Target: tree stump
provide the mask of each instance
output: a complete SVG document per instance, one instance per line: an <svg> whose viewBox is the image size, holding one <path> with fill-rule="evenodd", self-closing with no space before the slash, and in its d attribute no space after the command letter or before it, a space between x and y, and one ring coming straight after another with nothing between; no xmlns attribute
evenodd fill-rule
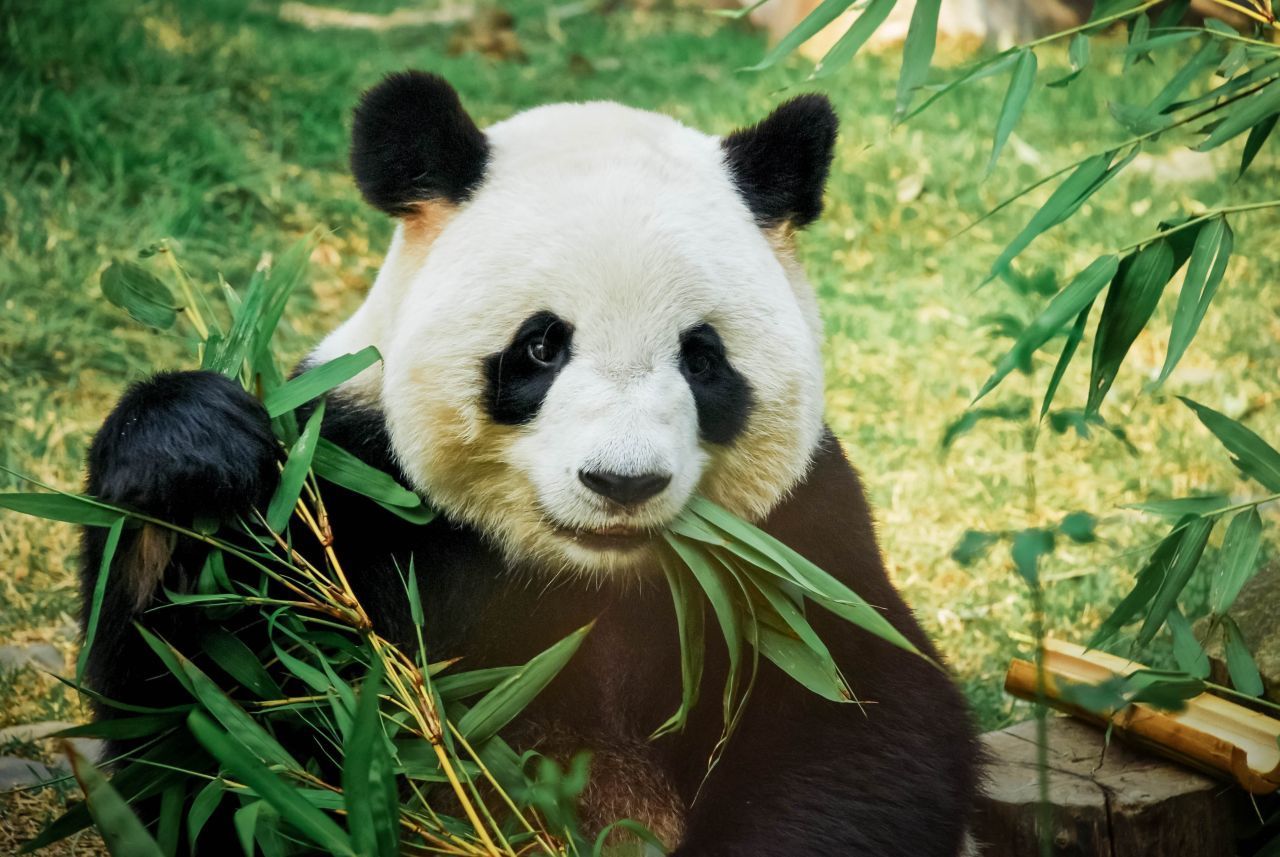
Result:
<svg viewBox="0 0 1280 857"><path fill-rule="evenodd" d="M1230 857L1235 854L1230 787L1175 764L1142 754L1115 741L1106 747L1102 730L1074 719L1051 716L1048 733L1053 855L1064 857ZM988 761L973 832L983 857L1030 857L1039 853L1037 819L1039 794L1035 721L1030 721L982 736Z"/></svg>

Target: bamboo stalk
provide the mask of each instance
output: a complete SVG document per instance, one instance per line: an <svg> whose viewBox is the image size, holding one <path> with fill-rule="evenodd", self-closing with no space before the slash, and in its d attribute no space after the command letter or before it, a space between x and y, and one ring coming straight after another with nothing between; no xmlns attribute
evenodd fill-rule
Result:
<svg viewBox="0 0 1280 857"><path fill-rule="evenodd" d="M1154 752L1206 772L1233 779L1252 794L1271 794L1280 786L1280 721L1207 692L1191 698L1182 711L1162 711L1142 703L1133 703L1114 711L1099 713L1071 704L1061 694L1064 684L1098 684L1117 675L1127 675L1146 668L1142 664L1048 637L1044 642L1045 700L1053 707L1091 722L1111 727L1122 736ZM1005 691L1021 699L1036 698L1036 664L1016 658L1010 665L1005 682Z"/></svg>

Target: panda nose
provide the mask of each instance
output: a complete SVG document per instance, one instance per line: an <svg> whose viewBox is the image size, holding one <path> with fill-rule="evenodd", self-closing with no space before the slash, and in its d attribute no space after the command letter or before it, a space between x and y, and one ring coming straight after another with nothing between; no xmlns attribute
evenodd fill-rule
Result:
<svg viewBox="0 0 1280 857"><path fill-rule="evenodd" d="M594 492L623 506L637 505L655 496L667 487L671 480L670 474L652 473L629 475L603 471L580 470L578 474L580 481Z"/></svg>

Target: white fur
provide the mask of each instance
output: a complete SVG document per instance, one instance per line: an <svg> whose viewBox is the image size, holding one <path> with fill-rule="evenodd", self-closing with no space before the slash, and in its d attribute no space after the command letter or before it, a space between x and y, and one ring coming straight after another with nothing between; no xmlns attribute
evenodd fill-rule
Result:
<svg viewBox="0 0 1280 857"><path fill-rule="evenodd" d="M555 532L550 521L579 527L660 526L678 514L695 489L747 517L764 516L805 473L822 430L822 377L816 304L798 266L755 225L723 162L719 141L666 117L609 103L538 107L487 129L492 152L484 183L472 199L450 215L429 247L413 248L406 226L399 229L367 303L319 346L312 359L322 361L373 343L386 361L348 384L343 393L384 410L396 455L415 487L440 508L481 528L515 556L556 568L605 569L631 563L623 552L591 550ZM547 309L573 325L572 358L551 388L535 421L518 428L493 424L482 406L483 357L502 350L528 315ZM706 320L717 328L732 363L754 390L755 404L745 432L727 448L700 442L692 393L678 370L679 333ZM672 473L671 485L630 515L611 509L577 480L581 468Z"/></svg>

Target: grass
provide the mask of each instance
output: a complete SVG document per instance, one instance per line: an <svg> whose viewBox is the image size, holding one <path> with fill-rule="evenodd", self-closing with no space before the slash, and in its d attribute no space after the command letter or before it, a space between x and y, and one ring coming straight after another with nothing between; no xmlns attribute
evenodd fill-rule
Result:
<svg viewBox="0 0 1280 857"><path fill-rule="evenodd" d="M0 362L0 464L67 488L78 486L88 439L125 385L161 367L191 364L189 342L144 331L100 297L96 278L110 260L171 237L194 278L244 283L264 250L280 250L316 225L327 230L312 258L309 289L296 300L285 326L285 350L296 357L359 303L379 264L391 225L360 202L344 167L349 114L358 93L387 71L412 66L444 73L482 124L549 100L613 99L669 114L719 133L761 117L804 78L799 61L757 76L734 72L761 56L762 38L744 26L669 5L564 16L532 1L511 3L521 55L498 60L467 49L481 41L466 26L314 32L280 21L274 4L236 0L196 3L103 1L92 6L16 0L0 16ZM985 422L942 454L939 439L983 383L1004 345L983 321L995 312L1027 318L1039 303L997 282L976 290L991 262L1032 210L1023 203L955 238L956 233L1016 188L1121 136L1105 114L1119 64L1117 43L1095 45L1095 64L1067 90L1039 90L992 178L981 181L1001 97L999 81L987 81L950 97L903 127L890 126L897 63L868 56L826 85L844 122L824 217L800 243L827 320L828 418L866 479L892 575L957 670L986 729L1026 717L1026 709L1002 696L999 685L1010 655L1027 649L1029 598L1002 548L966 569L948 557L965 529L1008 529L1054 522L1067 512L1087 509L1103 518L1099 543L1061 547L1044 569L1049 630L1074 640L1087 636L1126 588L1159 527L1122 504L1209 489L1250 496L1217 444L1173 394L1187 394L1275 437L1280 314L1273 287L1280 270L1270 211L1237 220L1237 257L1197 340L1161 392L1142 390L1164 359L1171 300L1135 346L1103 413L1125 427L1132 449L1101 432L1088 439L1042 431L1030 464L1019 425ZM1151 234L1158 220L1181 210L1277 197L1273 153L1264 149L1247 182L1234 185L1203 165L1230 173L1238 144L1210 157L1157 147L1065 225L1034 244L1019 265L1068 277L1097 255ZM70 527L2 514L0 523L0 642L54 641L72 659L76 538ZM0 725L85 715L77 702L49 679L22 671L0 675ZM1041 391L1050 368L1039 364L1034 378L1011 377L994 401ZM1174 57L1157 56L1156 69L1139 64L1124 73L1135 91L1149 91ZM1082 405L1087 367L1081 359L1063 382L1059 405ZM0 824L0 851L17 835Z"/></svg>

